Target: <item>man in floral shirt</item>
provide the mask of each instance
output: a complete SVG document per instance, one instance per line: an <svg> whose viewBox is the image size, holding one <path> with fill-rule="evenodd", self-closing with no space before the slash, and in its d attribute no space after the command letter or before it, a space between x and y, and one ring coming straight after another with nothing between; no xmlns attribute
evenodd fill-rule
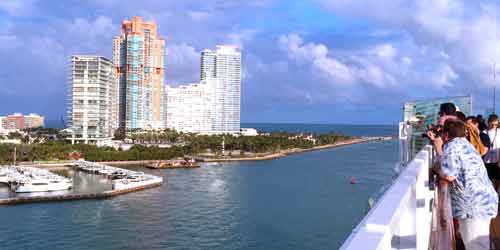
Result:
<svg viewBox="0 0 500 250"><path fill-rule="evenodd" d="M487 172L481 157L470 143L465 139L465 126L463 122L455 119L449 119L444 123L443 134L444 145L441 166L441 177L452 183L450 188L453 217L459 221L460 232L467 250L489 249L489 236L490 220L497 216L498 202L498 196L487 174Z"/></svg>

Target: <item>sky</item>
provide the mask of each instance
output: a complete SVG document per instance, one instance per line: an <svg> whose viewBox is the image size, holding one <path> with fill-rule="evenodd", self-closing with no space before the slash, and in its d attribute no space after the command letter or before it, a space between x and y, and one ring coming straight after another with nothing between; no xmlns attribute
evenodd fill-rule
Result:
<svg viewBox="0 0 500 250"><path fill-rule="evenodd" d="M491 110L493 103L494 71L500 70L500 2L491 0L322 0L299 1L259 0L250 1L230 0L146 0L136 1L114 0L0 0L0 115L17 112L42 114L50 120L56 120L65 115L70 62L69 57L74 54L90 54L111 57L113 36L119 35L121 22L136 15L157 23L160 36L166 40L166 65L165 84L174 85L199 81L199 52L222 43L241 46L243 67L241 122L385 124L396 124L402 117L402 106L405 101L457 95L472 95L474 111L480 113Z"/></svg>

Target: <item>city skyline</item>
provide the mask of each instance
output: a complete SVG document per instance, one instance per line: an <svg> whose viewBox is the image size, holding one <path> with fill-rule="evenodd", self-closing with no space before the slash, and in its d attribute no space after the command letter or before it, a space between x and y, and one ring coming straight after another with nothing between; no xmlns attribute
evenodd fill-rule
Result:
<svg viewBox="0 0 500 250"><path fill-rule="evenodd" d="M500 54L497 14L498 5L463 1L443 2L433 5L428 2L406 1L401 5L388 0L377 4L364 0L308 2L266 1L225 3L208 1L203 3L148 0L123 4L117 1L62 2L61 1L3 1L0 5L0 53L5 66L0 71L0 113L35 112L46 116L48 120L59 120L64 113L67 58L73 54L95 54L113 58L109 40L120 32L120 21L139 15L158 24L159 31L166 39L165 56L171 59L165 61L165 82L173 86L183 83L196 82L199 76L199 53L206 48L213 48L218 44L236 44L243 47L243 62L242 109L241 122L276 122L394 124L401 119L401 108L405 101L455 95L471 94L476 107L475 112L491 110L493 85L492 66ZM388 10L396 14L397 25L385 14ZM372 9L372 13L366 13L361 9ZM375 96L384 102L373 102ZM20 104L21 99L30 100Z"/></svg>
<svg viewBox="0 0 500 250"><path fill-rule="evenodd" d="M136 16L122 22L120 35L113 38L113 60L97 55L72 55L70 62L70 77L68 85L67 118L65 125L70 136L67 138L72 144L79 143L103 145L111 141L117 130L128 131L137 129L158 130L169 128L179 131L209 134L240 133L241 66L241 51L237 46L217 45L216 50L204 49L200 55L200 79L199 84L182 85L176 88L164 84L165 41L158 33L157 24L153 21L145 21L141 16Z"/></svg>

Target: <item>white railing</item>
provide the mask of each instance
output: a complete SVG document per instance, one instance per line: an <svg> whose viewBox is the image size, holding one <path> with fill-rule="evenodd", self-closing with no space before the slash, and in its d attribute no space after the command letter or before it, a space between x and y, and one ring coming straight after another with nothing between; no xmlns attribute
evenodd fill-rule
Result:
<svg viewBox="0 0 500 250"><path fill-rule="evenodd" d="M429 185L429 171L432 161L432 147L426 145L416 156L412 161L407 164L393 184L379 200L375 206L356 227L340 249L349 250L384 249L410 249L427 250L429 246L429 241L431 229L432 213L432 206L431 201L434 196L434 191L430 190Z"/></svg>

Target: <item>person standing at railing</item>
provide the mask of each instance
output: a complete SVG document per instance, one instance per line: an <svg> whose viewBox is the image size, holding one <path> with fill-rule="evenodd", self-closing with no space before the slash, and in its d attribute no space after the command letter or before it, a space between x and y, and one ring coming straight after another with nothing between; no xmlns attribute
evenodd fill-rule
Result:
<svg viewBox="0 0 500 250"><path fill-rule="evenodd" d="M478 128L480 132L480 137L482 142L485 147L489 148L491 143L490 139L487 133L488 127L485 120L482 116L483 115L477 115L476 119L477 119L478 124Z"/></svg>
<svg viewBox="0 0 500 250"><path fill-rule="evenodd" d="M452 103L443 103L440 105L438 125L431 125L427 132L427 136L430 140L433 145L437 155L440 156L442 155L443 141L440 135L442 131L442 127L447 119L456 119L456 106Z"/></svg>
<svg viewBox="0 0 500 250"><path fill-rule="evenodd" d="M485 156L484 159L488 173L489 178L492 180L495 185L495 189L497 189L499 184L500 178L500 171L499 167L500 157L499 158L500 150L500 129L498 128L499 122L499 117L495 114L491 114L488 119L488 124L489 128L486 132L490 140L489 151Z"/></svg>
<svg viewBox="0 0 500 250"><path fill-rule="evenodd" d="M471 143L481 156L485 156L486 155L488 151L488 147L484 145L484 141L485 142L489 145L489 138L486 134L482 133L479 129L479 123L476 117L474 116L469 116L463 121L465 121L466 129L466 136L467 140Z"/></svg>
<svg viewBox="0 0 500 250"><path fill-rule="evenodd" d="M459 230L465 246L466 250L485 250L490 249L490 237L489 239L490 222L492 218L496 217L498 208L498 196L492 185L481 157L474 147L469 143L465 137L465 124L461 121L454 119L448 119L444 124L442 133L442 137L444 144L440 168L438 172L442 178L450 182L450 190L452 211L453 217L459 221Z"/></svg>

